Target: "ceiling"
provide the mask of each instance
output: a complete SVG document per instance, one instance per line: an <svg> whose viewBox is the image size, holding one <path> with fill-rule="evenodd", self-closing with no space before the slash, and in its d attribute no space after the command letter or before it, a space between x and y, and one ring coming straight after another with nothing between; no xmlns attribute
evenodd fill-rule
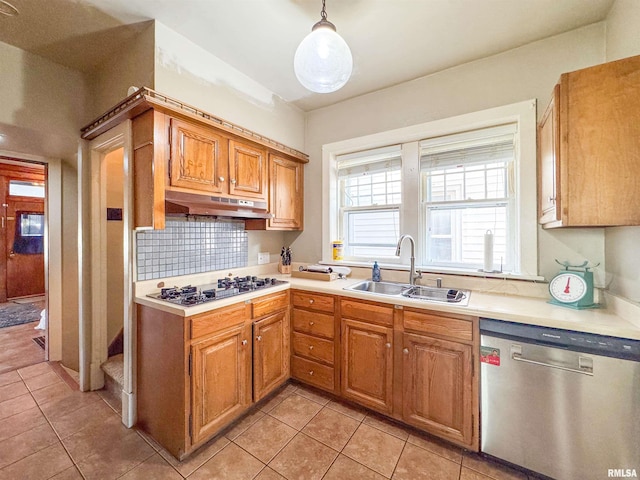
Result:
<svg viewBox="0 0 640 480"><path fill-rule="evenodd" d="M321 0L8 0L20 10L20 15L13 17L0 16L0 40L78 70L88 72L136 36L153 18L183 35L284 99L308 111L420 77L606 19L614 0L326 0L327 16L352 49L355 71L344 89L330 94L317 94L307 91L298 83L293 70L293 57L298 44L320 18Z"/></svg>

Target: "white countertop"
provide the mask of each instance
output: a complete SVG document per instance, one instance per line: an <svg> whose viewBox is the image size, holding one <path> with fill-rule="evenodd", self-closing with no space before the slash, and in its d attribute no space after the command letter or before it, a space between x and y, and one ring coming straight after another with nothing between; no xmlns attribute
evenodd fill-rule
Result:
<svg viewBox="0 0 640 480"><path fill-rule="evenodd" d="M360 278L339 279L331 282L327 281L293 278L289 275L271 274L266 275L262 272L253 273L260 275L274 277L290 283L195 306L183 307L148 297L145 294L157 291L149 282L139 282L136 286L136 303L159 309L180 316L190 316L206 312L211 310L291 288L361 299L435 311L463 314L529 324L612 336L640 340L640 308L628 302L609 295L605 296L607 307L598 309L576 310L547 303L546 299L541 298L475 291L471 292L468 306L464 307L451 304L432 302L346 290L343 288L364 280ZM197 285L197 279L190 282ZM188 278L181 283L189 283Z"/></svg>

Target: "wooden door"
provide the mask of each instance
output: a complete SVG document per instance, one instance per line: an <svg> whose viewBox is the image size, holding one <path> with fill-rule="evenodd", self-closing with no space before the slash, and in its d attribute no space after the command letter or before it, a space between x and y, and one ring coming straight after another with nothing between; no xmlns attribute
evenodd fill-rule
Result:
<svg viewBox="0 0 640 480"><path fill-rule="evenodd" d="M265 150L255 145L240 142L236 140L229 140L229 194L237 196L253 198L266 201L267 197L267 175L266 154Z"/></svg>
<svg viewBox="0 0 640 480"><path fill-rule="evenodd" d="M287 309L268 316L254 323L253 330L254 343L253 356L253 365L254 401L258 401L284 382L289 378L289 314Z"/></svg>
<svg viewBox="0 0 640 480"><path fill-rule="evenodd" d="M404 333L403 338L403 402L403 418L406 422L417 426L444 438L467 445L472 444L473 427L472 374L473 370L472 359L472 346L433 338L425 336Z"/></svg>
<svg viewBox="0 0 640 480"><path fill-rule="evenodd" d="M170 122L171 133L170 182L171 187L178 187L199 192L216 193L227 193L227 168L228 154L226 138L216 133L211 129L172 118Z"/></svg>
<svg viewBox="0 0 640 480"><path fill-rule="evenodd" d="M269 229L292 230L303 230L304 199L303 194L303 163L297 162L271 154L270 159L270 208L270 212L274 215L269 221Z"/></svg>
<svg viewBox="0 0 640 480"><path fill-rule="evenodd" d="M216 432L244 412L251 402L250 387L247 377L250 372L251 347L248 332L243 325L218 334L191 346L192 370L191 382L192 398L192 445L211 437Z"/></svg>
<svg viewBox="0 0 640 480"><path fill-rule="evenodd" d="M538 207L539 223L544 224L560 220L560 203L559 160L559 126L558 115L559 109L557 103L560 86L556 85L552 99L538 127Z"/></svg>
<svg viewBox="0 0 640 480"><path fill-rule="evenodd" d="M392 392L393 354L392 344L393 332L392 328L360 322L348 319L342 319L342 395L346 398L384 413L390 413L392 408Z"/></svg>
<svg viewBox="0 0 640 480"><path fill-rule="evenodd" d="M12 298L44 294L45 290L44 273L44 227L45 223L43 199L8 195L6 211L6 243L5 247L7 283L6 294L7 298Z"/></svg>

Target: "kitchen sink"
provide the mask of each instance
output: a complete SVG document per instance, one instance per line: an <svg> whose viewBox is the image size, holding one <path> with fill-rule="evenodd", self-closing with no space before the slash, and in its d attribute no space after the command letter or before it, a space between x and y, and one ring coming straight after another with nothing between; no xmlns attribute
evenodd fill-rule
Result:
<svg viewBox="0 0 640 480"><path fill-rule="evenodd" d="M347 290L359 291L377 294L395 296L399 296L406 290L411 289L410 285L388 282L375 282L367 280L345 288Z"/></svg>
<svg viewBox="0 0 640 480"><path fill-rule="evenodd" d="M388 282L374 282L370 280L366 280L344 288L344 290L348 290L389 296L402 297L431 302L447 303L451 303L467 307L471 291L458 289L442 287L431 287Z"/></svg>
<svg viewBox="0 0 640 480"><path fill-rule="evenodd" d="M470 292L466 290L462 290L450 288L439 288L420 286L414 286L403 292L402 295L409 298L430 301L454 303L464 306L468 304Z"/></svg>

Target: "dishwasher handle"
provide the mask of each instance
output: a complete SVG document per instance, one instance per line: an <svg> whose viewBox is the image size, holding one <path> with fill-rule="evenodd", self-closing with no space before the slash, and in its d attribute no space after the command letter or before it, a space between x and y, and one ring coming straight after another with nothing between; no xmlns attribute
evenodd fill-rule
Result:
<svg viewBox="0 0 640 480"><path fill-rule="evenodd" d="M511 358L515 361L546 367L548 367L570 372L593 376L593 362L591 358L580 356L578 361L579 365L578 369L535 360L533 360L522 357L521 346L519 345L512 345L511 350Z"/></svg>

